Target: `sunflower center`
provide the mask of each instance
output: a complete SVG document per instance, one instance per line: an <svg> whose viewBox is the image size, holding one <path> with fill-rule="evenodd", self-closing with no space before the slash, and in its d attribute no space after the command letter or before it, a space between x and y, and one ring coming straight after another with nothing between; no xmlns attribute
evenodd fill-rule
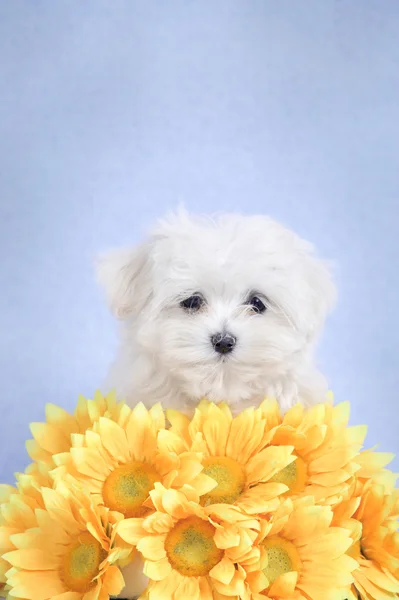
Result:
<svg viewBox="0 0 399 600"><path fill-rule="evenodd" d="M131 462L131 463L117 467L107 478L104 483L103 490L103 498L105 506L121 513L126 517L141 517L145 515L147 511L143 504L149 496L149 492L153 489L155 482L160 481L160 477L157 471L152 465L142 462Z"/></svg>
<svg viewBox="0 0 399 600"><path fill-rule="evenodd" d="M165 542L165 550L170 563L174 569L184 576L191 577L205 576L210 572L212 568L218 564L223 557L223 550L217 548L214 541L215 529L208 521L205 521L199 517L193 516L177 522L173 529L168 533Z"/></svg>
<svg viewBox="0 0 399 600"><path fill-rule="evenodd" d="M89 592L95 585L94 579L98 574L100 565L107 556L100 543L88 532L84 532L69 546L66 552L61 569L62 572L61 577L69 591L78 592Z"/></svg>
<svg viewBox="0 0 399 600"><path fill-rule="evenodd" d="M264 541L262 545L267 557L267 565L263 570L263 572L267 578L270 586L280 576L293 571L298 571L300 568L301 562L297 551L294 545L290 542L278 536L272 536Z"/></svg>
<svg viewBox="0 0 399 600"><path fill-rule="evenodd" d="M307 474L307 469L305 461L300 457L296 457L296 460L288 465L283 469L276 473L270 480L270 481L287 485L289 489L285 494L297 494L302 492L306 488Z"/></svg>
<svg viewBox="0 0 399 600"><path fill-rule="evenodd" d="M239 463L229 457L221 456L212 456L204 459L203 464L204 468L202 472L216 481L218 485L210 492L201 498L201 504L205 506L217 503L234 503L242 493L245 485L246 478L244 470Z"/></svg>

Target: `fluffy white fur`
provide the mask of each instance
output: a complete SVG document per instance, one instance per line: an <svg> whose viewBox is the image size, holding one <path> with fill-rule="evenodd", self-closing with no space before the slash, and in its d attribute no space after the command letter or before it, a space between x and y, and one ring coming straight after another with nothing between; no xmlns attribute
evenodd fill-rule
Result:
<svg viewBox="0 0 399 600"><path fill-rule="evenodd" d="M117 390L119 396L133 403L142 401L149 406L160 400L164 406L191 411L199 399L227 400L237 412L269 395L277 397L283 410L289 408L299 398L309 404L320 400L325 390L324 380L314 366L312 356L314 345L335 296L334 288L326 265L315 257L311 245L269 218L262 216L223 215L212 219L195 217L181 211L158 223L147 241L137 248L115 251L100 259L98 266L98 279L105 289L111 310L121 321L121 340L119 352L108 378L108 386ZM212 335L228 330L238 341L232 354L222 356L216 353L211 342ZM206 300L202 309L194 313L183 310L179 303L197 292ZM245 303L251 294L259 296L267 306L265 314L255 314Z"/></svg>
<svg viewBox="0 0 399 600"><path fill-rule="evenodd" d="M149 407L160 400L164 407L174 407L190 413L203 396L216 401L226 400L236 413L268 396L276 397L284 411L298 400L310 404L321 400L326 390L324 381L313 364L312 355L315 342L334 299L334 289L327 266L314 256L312 246L268 217L227 215L211 219L195 217L181 211L158 223L147 241L136 248L112 252L99 261L98 278L105 290L111 310L121 321L121 341L118 355L109 375L108 387L116 389L119 396L134 404L140 400ZM140 566L134 565L126 570L126 587L121 596L131 598L139 595L145 586ZM234 351L226 356L216 353L211 341L212 335L228 331L237 341ZM205 303L198 312L183 310L181 302L194 294L200 294ZM264 314L256 314L246 302L256 294L268 307Z"/></svg>

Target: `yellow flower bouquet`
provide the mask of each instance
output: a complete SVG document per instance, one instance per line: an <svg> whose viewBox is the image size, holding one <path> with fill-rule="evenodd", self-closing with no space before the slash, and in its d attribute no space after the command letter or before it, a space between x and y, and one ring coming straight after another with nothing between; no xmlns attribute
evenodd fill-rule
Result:
<svg viewBox="0 0 399 600"><path fill-rule="evenodd" d="M73 416L55 405L46 406L46 422L31 424L33 439L26 443L32 462L23 474L16 474L16 487L0 486L0 594L11 600L106 600L121 593L125 585L121 569L140 556L148 584L140 600L393 600L399 598L399 493L394 475L385 468L393 456L363 449L366 427L348 427L349 404L321 403L307 410L299 404L283 415L275 401L266 399L259 407L249 408L234 418L227 405L201 401L192 418L156 405L148 410L141 403L132 409L112 395L104 397L98 391L92 401L80 397Z"/></svg>

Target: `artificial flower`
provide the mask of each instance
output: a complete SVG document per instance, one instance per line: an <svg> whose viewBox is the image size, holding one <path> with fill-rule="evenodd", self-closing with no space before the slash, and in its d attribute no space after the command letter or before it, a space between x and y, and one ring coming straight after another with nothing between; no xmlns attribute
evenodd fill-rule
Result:
<svg viewBox="0 0 399 600"><path fill-rule="evenodd" d="M278 496L288 489L284 484L271 481L273 476L285 468L296 458L292 456L293 445L265 446L265 434L270 426L269 420L257 409L246 409L234 419L227 405L218 405L203 401L196 410L192 421L177 411L168 411L167 415L172 425L170 430L162 432L159 437L160 447L177 453L189 450L202 453L203 459L204 473L216 481L218 485L201 498L201 504L206 505L225 503L234 504L249 514L263 513L275 510L279 503Z"/></svg>
<svg viewBox="0 0 399 600"><path fill-rule="evenodd" d="M62 408L53 404L47 404L45 408L46 422L42 423L32 423L30 428L34 439L28 440L26 444L28 453L32 460L49 468L54 468L53 455L68 451L71 446L71 434L83 433L103 416L107 417L118 422L122 422L130 415L130 409L125 403L117 402L114 392L104 396L97 390L92 400L80 396L73 416Z"/></svg>
<svg viewBox="0 0 399 600"><path fill-rule="evenodd" d="M142 404L138 404L122 424L102 416L85 434L72 434L72 446L68 451L55 456L54 461L57 465L52 474L57 480L64 477L65 473L72 475L98 501L111 510L121 513L126 517L139 517L147 513L150 509L144 505L156 482L162 482L165 487L181 487L186 484L194 485L200 495L206 493L216 485L214 481L202 473L201 455L193 452L183 452L179 454L160 449L157 436L165 427L165 416L159 404L148 410Z"/></svg>
<svg viewBox="0 0 399 600"><path fill-rule="evenodd" d="M350 492L347 497L357 496L361 495L366 484L371 480L382 483L382 485L389 486L392 490L395 486L397 477L392 472L385 468L395 457L394 453L378 452L373 448L361 451L356 457L355 461L358 466Z"/></svg>
<svg viewBox="0 0 399 600"><path fill-rule="evenodd" d="M116 595L123 589L124 583L120 570L114 563L129 551L116 547L114 532L115 518L102 507L96 506L88 495L71 484L58 483L56 489L42 488L42 501L43 507L28 511L19 496L19 501L15 503L13 493L8 505L3 506L3 512L11 511L19 524L18 531L9 537L14 548L4 554L3 559L12 566L6 573L9 598L30 600L108 600L110 595Z"/></svg>
<svg viewBox="0 0 399 600"><path fill-rule="evenodd" d="M352 542L349 532L344 528L332 526L333 513L330 507L315 504L313 498L302 497L294 502L290 499L286 499L268 521L261 520L261 530L256 543L260 550L260 562L256 565L248 566L243 563L247 573L246 583L247 593L244 599L263 600L342 600L342 594L353 581L352 572L357 566L357 562L346 553Z"/></svg>
<svg viewBox="0 0 399 600"><path fill-rule="evenodd" d="M382 473L376 479L371 479L364 485L361 496L354 496L335 508L334 522L350 530L352 539L352 545L348 554L357 560L359 566L353 573L355 581L348 595L348 600L393 600L399 592L399 534L398 530L399 506L399 489L394 489L395 475L387 472L384 477Z"/></svg>
<svg viewBox="0 0 399 600"><path fill-rule="evenodd" d="M30 469L32 474L25 473L16 475L16 487L5 485L0 485L0 591L6 594L8 590L6 574L11 566L8 561L4 559L4 555L15 548L12 540L12 536L20 533L36 525L36 521L35 510L44 508L44 505L40 486L51 486L52 482L47 473L43 474L35 466Z"/></svg>
<svg viewBox="0 0 399 600"><path fill-rule="evenodd" d="M271 478L274 482L284 483L288 488L286 495L299 497L313 496L317 502L334 505L347 495L353 483L355 474L360 467L356 460L363 444L367 429L363 426L348 427L349 413L349 403L343 403L333 406L329 403L324 403L305 409L300 403L289 409L278 426L270 429L267 442L273 446L289 445L294 447L293 453L297 459ZM270 412L269 403L265 402L260 406L263 411Z"/></svg>
<svg viewBox="0 0 399 600"><path fill-rule="evenodd" d="M162 600L172 597L176 600L206 600L236 597L244 593L245 570L239 564L240 558L252 556L253 563L259 560L259 550L253 545L258 535L259 525L257 521L242 514L236 507L223 505L203 507L198 503L200 498L193 488L186 486L184 490L165 489L162 485L156 484L150 495L155 511L147 517L126 519L118 524L117 531L118 535L129 544L136 545L144 560L144 572L151 580L148 589L143 596L149 600Z"/></svg>

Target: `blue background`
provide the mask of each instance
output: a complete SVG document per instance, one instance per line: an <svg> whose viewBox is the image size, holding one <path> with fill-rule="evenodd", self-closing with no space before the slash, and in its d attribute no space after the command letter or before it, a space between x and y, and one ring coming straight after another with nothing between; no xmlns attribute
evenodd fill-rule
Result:
<svg viewBox="0 0 399 600"><path fill-rule="evenodd" d="M28 1L14 0L0 3L0 327L1 411L0 480L11 481L13 471L22 469L27 461L23 445L30 421L43 419L45 402L51 401L72 409L79 392L91 395L103 378L116 346L116 329L93 278L92 261L98 251L136 241L153 219L183 201L191 211L208 212L219 210L269 213L315 243L323 255L336 261L340 301L320 344L319 361L339 399L351 399L354 423L369 423L369 445L380 442L382 449L398 452L399 346L399 4L397 0L209 1Z"/></svg>

